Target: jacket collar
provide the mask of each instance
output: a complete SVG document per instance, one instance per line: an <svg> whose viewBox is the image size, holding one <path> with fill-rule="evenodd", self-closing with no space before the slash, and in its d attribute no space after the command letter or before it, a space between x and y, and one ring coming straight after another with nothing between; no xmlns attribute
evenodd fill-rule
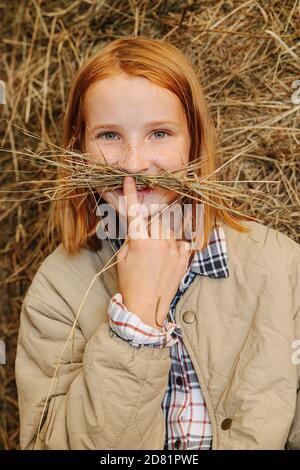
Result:
<svg viewBox="0 0 300 470"><path fill-rule="evenodd" d="M194 273L212 278L224 278L229 277L229 272L227 260L227 248L224 230L220 222L217 222L212 229L207 246L204 250L197 250L194 254L194 256L190 266L190 271ZM122 246L124 239L110 239L115 248L118 249Z"/></svg>

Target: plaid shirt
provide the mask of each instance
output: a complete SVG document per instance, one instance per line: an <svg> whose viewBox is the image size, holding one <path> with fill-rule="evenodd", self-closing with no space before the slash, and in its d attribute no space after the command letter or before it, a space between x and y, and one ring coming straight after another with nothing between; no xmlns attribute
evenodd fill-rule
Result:
<svg viewBox="0 0 300 470"><path fill-rule="evenodd" d="M205 402L203 398L197 376L190 358L182 340L181 329L175 322L175 306L183 294L191 284L197 274L214 278L225 278L229 276L225 235L221 224L217 223L212 230L207 247L203 252L200 250L196 251L189 268L182 278L176 294L172 301L168 315L161 329L155 328L142 322L136 314L129 312L123 303L121 294L117 293L111 298L108 311L109 315L110 328L119 336L135 347L170 347L171 366L166 393L161 406L166 418L166 435L164 449L172 449L189 450L193 449L204 450L211 450L212 444L212 434L211 425ZM124 240L120 239L110 239L116 249L120 248Z"/></svg>

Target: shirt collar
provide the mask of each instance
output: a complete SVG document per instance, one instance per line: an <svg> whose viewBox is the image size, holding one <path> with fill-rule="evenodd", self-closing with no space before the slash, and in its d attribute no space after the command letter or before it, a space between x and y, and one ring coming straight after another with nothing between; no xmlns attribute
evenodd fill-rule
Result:
<svg viewBox="0 0 300 470"><path fill-rule="evenodd" d="M194 255L191 265L191 271L201 275L213 278L224 278L229 277L229 272L227 258L227 245L224 231L220 222L218 222L213 226L207 246L204 250L197 250Z"/></svg>
<svg viewBox="0 0 300 470"><path fill-rule="evenodd" d="M203 250L199 250L195 251L190 267L190 271L200 275L206 276L212 278L224 278L229 277L229 272L227 258L227 247L225 235L221 222L217 222L213 227L209 237L207 247ZM124 241L123 239L110 239L109 240L117 250L121 247Z"/></svg>

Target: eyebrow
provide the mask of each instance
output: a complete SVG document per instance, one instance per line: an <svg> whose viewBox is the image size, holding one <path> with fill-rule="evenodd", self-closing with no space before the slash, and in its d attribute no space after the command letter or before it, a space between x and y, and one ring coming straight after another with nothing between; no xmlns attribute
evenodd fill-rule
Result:
<svg viewBox="0 0 300 470"><path fill-rule="evenodd" d="M179 129L181 128L180 124L176 121L172 120L164 120L158 121L159 120L155 121L147 122L145 125L145 127L159 126L166 125L170 125L174 127ZM113 123L100 123L92 129L92 132L101 127L107 128L112 127L121 129L123 127Z"/></svg>

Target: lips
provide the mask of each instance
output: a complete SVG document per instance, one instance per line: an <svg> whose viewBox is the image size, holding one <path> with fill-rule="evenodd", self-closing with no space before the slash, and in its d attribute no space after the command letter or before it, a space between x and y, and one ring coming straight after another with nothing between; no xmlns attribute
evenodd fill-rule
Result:
<svg viewBox="0 0 300 470"><path fill-rule="evenodd" d="M140 194L144 194L144 195L152 192L153 190L154 189L148 186L143 186L145 187L137 188L137 193ZM118 194L124 195L123 194L123 188L117 188L116 190Z"/></svg>

